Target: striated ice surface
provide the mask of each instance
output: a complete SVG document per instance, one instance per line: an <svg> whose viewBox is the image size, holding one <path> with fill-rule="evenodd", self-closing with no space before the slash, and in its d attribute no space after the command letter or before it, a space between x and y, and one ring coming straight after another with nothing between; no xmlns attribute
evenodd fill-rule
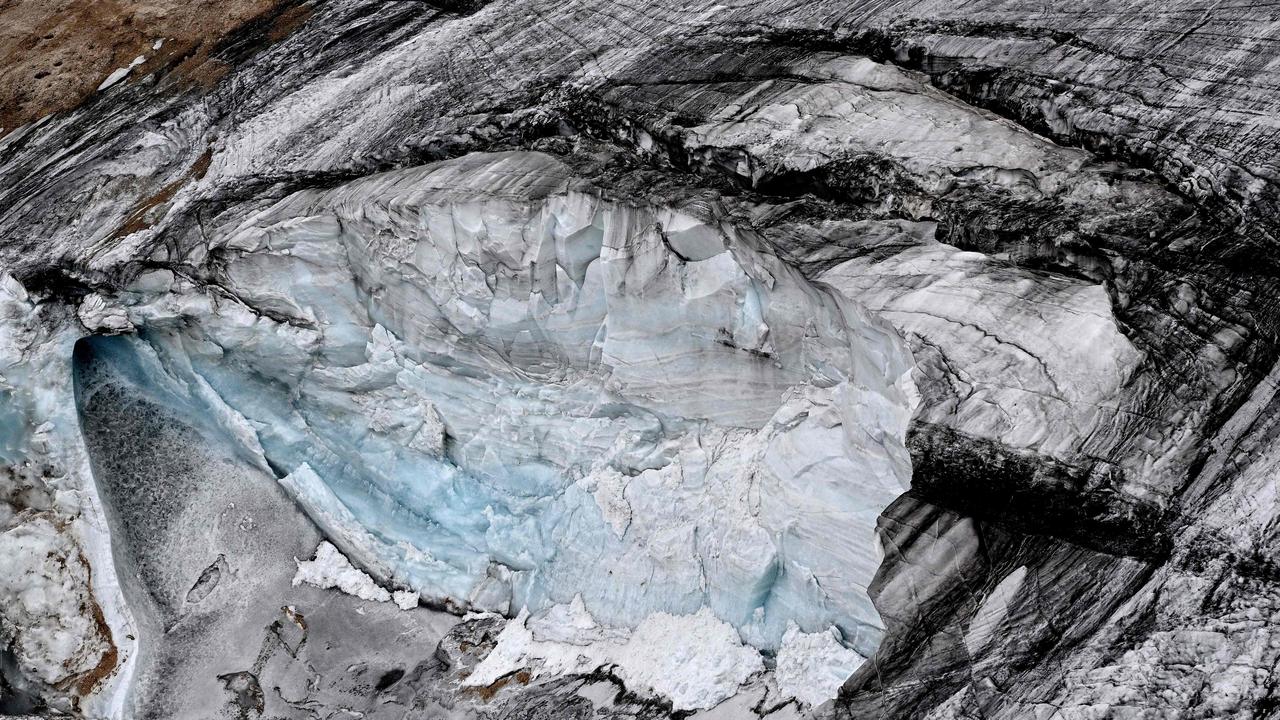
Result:
<svg viewBox="0 0 1280 720"><path fill-rule="evenodd" d="M910 464L903 440L913 401L909 351L894 330L837 292L812 283L768 252L751 232L721 221L713 208L663 206L608 198L574 181L561 162L537 153L499 153L377 175L330 190L297 192L217 235L211 251L226 254L225 272L215 293L164 270L144 275L125 304L128 322L140 328L138 361L179 388L252 457L270 469L348 557L385 582L461 608L509 613L542 611L577 598L602 625L635 629L656 612L688 617L705 609L758 649L777 649L790 622L812 632L834 628L862 656L874 651L884 627L865 592L878 565L875 518L909 484ZM89 315L123 326L114 310L95 306Z"/></svg>
<svg viewBox="0 0 1280 720"><path fill-rule="evenodd" d="M821 274L821 279L880 314L918 345L915 358L927 376L939 364L955 373L954 386L919 409L917 420L962 427L969 434L997 439L1007 446L1069 459L1082 439L1099 433L1116 419L1115 398L1129 381L1143 355L1118 328L1106 291L1098 284L1067 277L1042 278L992 257L928 239L887 257L862 256L842 263Z"/></svg>
<svg viewBox="0 0 1280 720"><path fill-rule="evenodd" d="M964 636L965 647L971 655L978 656L988 647L1008 615L1010 607L1017 599L1027 575L1028 570L1026 566L1020 566L1000 581L991 593L986 597L969 623L968 629Z"/></svg>

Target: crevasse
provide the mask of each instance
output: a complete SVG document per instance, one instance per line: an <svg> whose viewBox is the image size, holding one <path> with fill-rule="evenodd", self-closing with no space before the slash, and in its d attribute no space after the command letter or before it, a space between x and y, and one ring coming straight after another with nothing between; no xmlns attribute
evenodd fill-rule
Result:
<svg viewBox="0 0 1280 720"><path fill-rule="evenodd" d="M460 607L508 612L541 610L580 597L595 618L608 625L635 627L651 613L692 614L705 606L759 649L776 649L791 622L808 632L838 627L847 645L868 656L878 643L883 626L865 591L879 562L874 524L880 511L909 485L910 461L902 440L913 407L909 351L892 329L838 293L809 281L765 249L750 231L719 220L713 207L673 207L603 198L552 158L534 152L475 156L366 178L335 189L297 192L236 226L218 229L212 250L224 256L215 287L161 271L144 275L122 302L138 329L130 362L186 395L250 454L272 467L290 492L352 560L389 582Z"/></svg>

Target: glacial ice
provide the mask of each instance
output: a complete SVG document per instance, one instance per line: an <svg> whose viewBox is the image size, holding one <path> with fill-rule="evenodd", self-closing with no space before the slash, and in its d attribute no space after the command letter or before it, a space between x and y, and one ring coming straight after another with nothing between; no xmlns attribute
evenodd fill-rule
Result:
<svg viewBox="0 0 1280 720"><path fill-rule="evenodd" d="M845 647L833 629L824 632L804 633L792 622L783 637L781 647L777 654L774 676L782 696L796 699L807 705L816 706L836 696L841 686L866 660L855 651Z"/></svg>
<svg viewBox="0 0 1280 720"><path fill-rule="evenodd" d="M607 666L634 692L669 698L675 710L696 710L712 707L733 695L743 683L764 670L762 658L753 648L743 645L733 627L719 619L705 607L692 615L674 616L660 611L647 616L634 631L600 626L585 607L579 595L570 604L553 606L535 618L524 610L504 627L493 650L464 681L464 686L485 687L522 668L529 668L533 677L586 674Z"/></svg>
<svg viewBox="0 0 1280 720"><path fill-rule="evenodd" d="M847 298L808 280L770 253L750 231L720 220L713 208L664 206L608 198L574 180L560 162L538 153L501 153L464 158L365 178L331 190L296 192L235 227L217 229L211 250L228 256L216 289L165 270L144 275L121 301L137 334L139 372L180 389L253 460L270 469L346 555L382 581L467 610L540 613L577 599L603 627L638 628L656 613L717 618L755 649L776 650L791 622L808 633L835 629L863 657L876 649L883 626L865 591L878 565L875 518L909 484L910 466L903 439L913 407L910 351L890 327Z"/></svg>
<svg viewBox="0 0 1280 720"><path fill-rule="evenodd" d="M1104 288L1098 284L1069 277L1040 277L995 258L926 238L890 256L882 258L871 253L844 262L824 272L819 278L875 311L918 344L915 359L922 375L941 375L929 369L939 365L953 369L955 389L934 394L937 399L917 410L917 421L963 427L967 434L995 439L1008 446L1070 460L1082 442L1115 422L1118 393L1129 383L1142 354L1120 330Z"/></svg>
<svg viewBox="0 0 1280 720"><path fill-rule="evenodd" d="M297 571L291 583L295 586L305 583L324 589L335 588L345 593L366 600L377 602L390 602L392 597L390 592L376 584L370 576L356 568L330 542L322 541L316 550L315 557L310 560L300 560L296 558Z"/></svg>

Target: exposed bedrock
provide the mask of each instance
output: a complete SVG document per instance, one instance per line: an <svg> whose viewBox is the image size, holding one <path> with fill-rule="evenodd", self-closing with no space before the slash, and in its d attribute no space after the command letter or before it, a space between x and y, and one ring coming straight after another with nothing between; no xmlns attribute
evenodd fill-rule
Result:
<svg viewBox="0 0 1280 720"><path fill-rule="evenodd" d="M388 583L461 608L567 607L579 590L595 619L634 627L647 610L690 612L706 604L756 646L776 650L792 618L811 631L835 624L855 650L874 653L827 712L852 717L1130 718L1267 717L1275 713L1275 370L1277 359L1275 70L1277 19L1271 7L1189 2L1060 6L1004 1L949 3L524 3L318 2L284 32L248 25L201 52L225 71L203 85L179 84L176 66L138 70L73 110L12 130L0 142L0 268L4 269L0 391L16 411L0 418L0 456L22 476L4 485L6 502L64 520L94 569L75 597L98 597L127 669L132 621L101 579L92 531L102 524L71 399L71 346L81 334L122 334L185 414L201 415L238 461L271 478L359 565ZM177 623L194 585L144 572L142 652L148 622ZM528 707L583 707L563 686ZM104 636L80 631L74 649L87 664ZM253 686L237 667L227 679L252 700ZM870 551L879 516L884 562Z"/></svg>

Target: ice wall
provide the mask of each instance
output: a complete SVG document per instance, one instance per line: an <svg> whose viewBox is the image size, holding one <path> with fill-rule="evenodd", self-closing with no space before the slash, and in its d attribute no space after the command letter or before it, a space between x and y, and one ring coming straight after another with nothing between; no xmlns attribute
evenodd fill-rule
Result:
<svg viewBox="0 0 1280 720"><path fill-rule="evenodd" d="M720 221L714 208L665 206L600 196L551 157L531 152L481 155L366 178L331 190L297 192L236 226L220 228L210 250L222 254L223 274L197 283L164 270L144 275L121 302L168 383L177 383L253 455L276 471L285 486L355 562L392 583L461 607L514 613L524 606L535 612L580 596L595 618L606 625L635 627L655 611L687 616L706 606L759 649L776 649L791 621L807 632L837 627L849 645L865 656L874 650L883 627L865 591L878 565L875 518L909 484L910 462L902 441L913 405L909 353L895 331L829 288L814 285L761 246L751 232Z"/></svg>

